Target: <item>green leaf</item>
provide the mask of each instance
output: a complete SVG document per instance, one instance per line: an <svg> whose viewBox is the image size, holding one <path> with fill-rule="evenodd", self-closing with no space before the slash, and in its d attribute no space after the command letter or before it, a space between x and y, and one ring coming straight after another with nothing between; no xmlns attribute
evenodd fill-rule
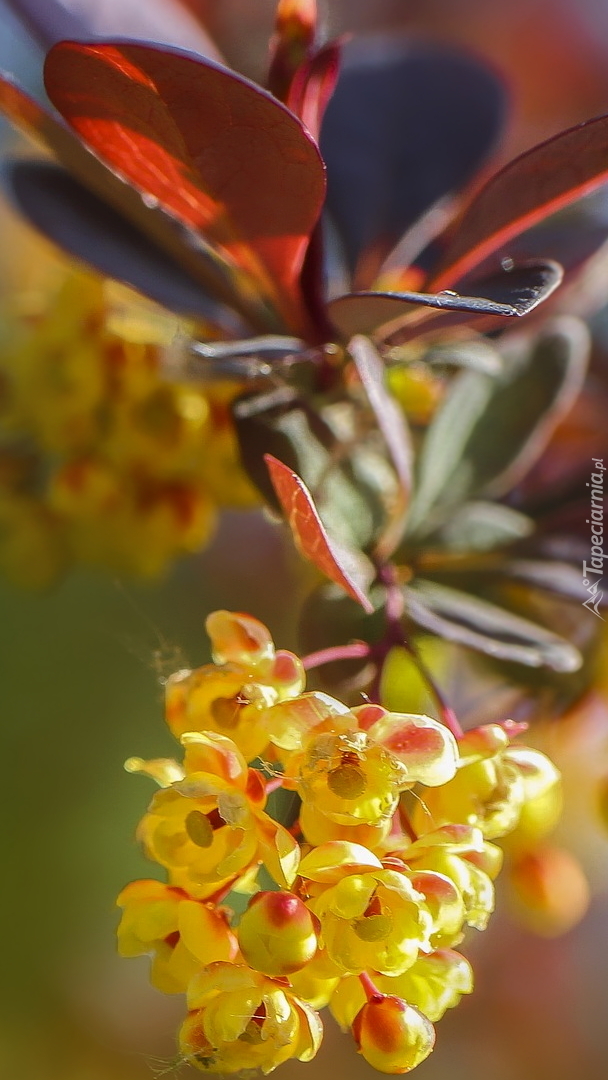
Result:
<svg viewBox="0 0 608 1080"><path fill-rule="evenodd" d="M503 360L498 350L488 340L481 338L467 341L437 342L420 358L423 362L435 367L459 367L476 370L489 375L499 374L503 368ZM397 346L395 352L400 348Z"/></svg>
<svg viewBox="0 0 608 1080"><path fill-rule="evenodd" d="M511 544L532 534L535 528L534 522L524 514L505 505L478 500L468 502L456 508L448 520L437 533L428 538L428 545L452 552L480 552L489 551Z"/></svg>
<svg viewBox="0 0 608 1080"><path fill-rule="evenodd" d="M538 336L532 348L521 351L521 345L506 355L503 372L494 377L475 371L462 372L454 380L443 403L427 433L419 459L418 482L410 508L407 531L410 538L425 536L444 521L453 507L481 493L495 497L509 490L537 459L558 423L570 408L581 388L589 355L589 335L583 324L576 319L564 317L555 320Z"/></svg>
<svg viewBox="0 0 608 1080"><path fill-rule="evenodd" d="M312 494L324 524L335 538L345 544L362 550L370 549L386 525L391 506L398 497L398 479L382 448L362 438L357 429L357 412L349 402L315 408L291 394L291 400L277 391L277 405L271 395L243 398L234 407L235 422L241 450L241 458L251 477L272 507L279 508L263 459L268 452L287 465L300 476Z"/></svg>
<svg viewBox="0 0 608 1080"><path fill-rule="evenodd" d="M581 569L563 561L551 560L523 559L515 559L501 564L498 571L501 576L524 582L530 585L581 603L587 599L588 593L583 583Z"/></svg>
<svg viewBox="0 0 608 1080"><path fill-rule="evenodd" d="M385 531L376 544L376 555L381 558L389 558L402 536L408 499L412 483L412 468L413 450L411 436L404 413L385 385L386 369L372 342L364 336L355 336L349 344L349 352L353 360L371 409L392 461L398 481L398 492Z"/></svg>
<svg viewBox="0 0 608 1080"><path fill-rule="evenodd" d="M422 579L418 579L404 589L408 615L418 625L442 638L466 646L499 660L512 661L529 667L544 668L565 673L576 671L583 664L579 651L567 641L543 627L468 593Z"/></svg>

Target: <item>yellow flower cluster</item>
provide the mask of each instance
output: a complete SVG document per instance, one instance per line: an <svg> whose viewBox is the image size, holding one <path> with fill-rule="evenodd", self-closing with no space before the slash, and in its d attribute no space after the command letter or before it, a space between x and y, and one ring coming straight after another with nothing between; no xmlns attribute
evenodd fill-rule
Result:
<svg viewBox="0 0 608 1080"><path fill-rule="evenodd" d="M193 672L179 672L167 681L166 717L183 748L183 761L129 759L127 770L147 773L160 784L137 831L146 854L167 870L167 882L137 881L126 887L117 901L124 911L117 934L122 955L150 954L152 983L161 990L187 994L188 1013L178 1036L182 1058L201 1069L225 1074L258 1067L265 1074L289 1058L312 1059L323 1035L318 1010L327 1005L369 1063L385 1073L406 1073L426 1058L434 1046L434 1023L473 986L471 966L457 950L467 926L484 929L494 905L493 880L501 867L502 851L492 841L514 828L522 817L552 811L560 776L543 754L510 742L521 730L515 723L492 724L467 732L459 742L442 724L426 716L392 713L371 702L352 709L324 693L306 692L303 664L292 652L276 651L268 629L248 615L218 611L206 620L215 662ZM245 912L241 896L251 894Z"/></svg>
<svg viewBox="0 0 608 1080"><path fill-rule="evenodd" d="M182 327L175 318L135 299L134 294L83 272L65 271L37 296L6 307L0 320L0 568L17 583L39 587L48 584L74 562L107 567L115 572L154 577L177 555L198 550L212 533L218 505L250 506L258 502L254 490L242 472L228 405L239 388L219 382L209 390L163 377L160 351Z"/></svg>

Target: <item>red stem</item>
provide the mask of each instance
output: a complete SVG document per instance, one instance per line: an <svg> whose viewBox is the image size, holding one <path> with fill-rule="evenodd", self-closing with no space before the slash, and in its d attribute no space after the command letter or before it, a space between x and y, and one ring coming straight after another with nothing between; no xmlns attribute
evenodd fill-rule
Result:
<svg viewBox="0 0 608 1080"><path fill-rule="evenodd" d="M369 1001L376 997L382 997L384 996L380 990L376 986L367 972L361 972L358 977Z"/></svg>
<svg viewBox="0 0 608 1080"><path fill-rule="evenodd" d="M329 647L307 655L302 661L305 670L311 670L318 667L332 662L344 660L366 658L370 656L372 651L370 646L364 642L354 642L347 645Z"/></svg>

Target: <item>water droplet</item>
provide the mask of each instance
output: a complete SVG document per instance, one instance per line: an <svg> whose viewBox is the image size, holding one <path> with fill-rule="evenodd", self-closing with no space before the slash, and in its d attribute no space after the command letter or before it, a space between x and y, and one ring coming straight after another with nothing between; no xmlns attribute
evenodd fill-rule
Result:
<svg viewBox="0 0 608 1080"><path fill-rule="evenodd" d="M501 265L502 269L506 272L512 271L515 265L514 260L510 257L507 256L501 259Z"/></svg>
<svg viewBox="0 0 608 1080"><path fill-rule="evenodd" d="M436 295L439 297L456 297L460 294L453 290L442 290Z"/></svg>
<svg viewBox="0 0 608 1080"><path fill-rule="evenodd" d="M144 204L147 208L152 210L158 208L159 204L159 199L151 194L143 193L141 197Z"/></svg>

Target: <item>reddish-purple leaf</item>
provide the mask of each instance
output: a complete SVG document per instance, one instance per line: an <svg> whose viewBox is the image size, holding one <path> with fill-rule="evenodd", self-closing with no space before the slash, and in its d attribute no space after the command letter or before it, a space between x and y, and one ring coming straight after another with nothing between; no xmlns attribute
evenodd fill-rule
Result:
<svg viewBox="0 0 608 1080"><path fill-rule="evenodd" d="M65 0L61 3L56 0L7 0L10 6L45 50L61 40L79 40L88 41L97 36L120 35L131 39L160 42L166 45L176 45L216 59L221 59L217 49L198 21L179 0L79 0Z"/></svg>
<svg viewBox="0 0 608 1080"><path fill-rule="evenodd" d="M107 276L128 284L174 312L203 320L225 335L238 336L246 329L233 311L215 302L201 288L176 262L133 225L62 169L50 163L25 160L7 164L3 171L9 192L16 206L35 227L70 254Z"/></svg>
<svg viewBox="0 0 608 1080"><path fill-rule="evenodd" d="M147 205L137 191L103 164L95 154L91 153L65 123L43 108L10 79L0 76L0 108L17 127L52 151L60 162L90 190L132 222L181 265L208 292L239 311L253 327L263 332L275 329L267 311L250 284L242 281L243 274L217 251L169 215L151 205Z"/></svg>
<svg viewBox="0 0 608 1080"><path fill-rule="evenodd" d="M370 614L374 608L365 593L374 575L373 566L364 554L349 548L329 536L320 518L311 495L301 478L290 468L270 454L264 456L274 489L301 554L312 563L331 580L340 586Z"/></svg>
<svg viewBox="0 0 608 1080"><path fill-rule="evenodd" d="M462 190L484 164L501 130L505 111L505 91L493 71L471 56L443 45L414 42L403 37L375 35L350 41L344 48L340 76L323 120L321 146L328 168L328 208L338 228L351 269L356 272L356 288L370 288L383 261L406 231L438 200Z"/></svg>
<svg viewBox="0 0 608 1080"><path fill-rule="evenodd" d="M319 141L322 119L335 87L339 72L340 54L340 42L331 42L299 66L292 81L287 99L287 104L291 111L300 118L315 140Z"/></svg>
<svg viewBox="0 0 608 1080"><path fill-rule="evenodd" d="M287 101L291 83L296 71L309 55L313 49L317 26L317 7L316 0L277 0L274 33L270 40L269 67L267 85L270 91L281 101Z"/></svg>
<svg viewBox="0 0 608 1080"><path fill-rule="evenodd" d="M300 330L303 319L297 285L311 230L317 221L324 199L324 168L316 145L300 123L285 107L252 83L223 68L181 53L130 43L85 45L63 42L51 49L44 68L48 95L65 118L97 154L148 198L219 247L256 279L259 288L280 310L292 329Z"/></svg>
<svg viewBox="0 0 608 1080"><path fill-rule="evenodd" d="M602 116L565 131L528 151L510 163L487 183L470 204L455 227L453 238L428 284L428 288L441 289L459 280L495 251L546 217L594 190L608 179L608 116Z"/></svg>
<svg viewBox="0 0 608 1080"><path fill-rule="evenodd" d="M551 295L560 283L563 275L559 264L548 261L532 261L494 274L467 286L475 289L475 295L460 295L454 292L442 292L435 294L400 292L366 292L352 293L332 300L328 306L330 319L346 338L355 333L370 334L382 328L384 334L391 334L406 324L411 315L418 322L421 309L433 309L445 312L463 312L472 315L511 317L526 315Z"/></svg>

